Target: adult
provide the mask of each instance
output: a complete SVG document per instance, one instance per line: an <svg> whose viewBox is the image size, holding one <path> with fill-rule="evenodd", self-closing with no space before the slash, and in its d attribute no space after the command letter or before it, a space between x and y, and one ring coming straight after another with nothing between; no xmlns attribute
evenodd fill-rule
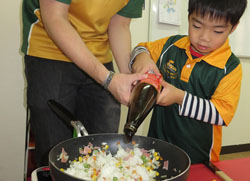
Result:
<svg viewBox="0 0 250 181"><path fill-rule="evenodd" d="M117 132L120 118L120 105L117 100L121 103L127 105L130 95L131 85L136 81L146 77L142 74L132 74L128 75L129 71L128 66L131 44L129 27L131 18L141 17L144 0L93 0L89 1L73 0L23 0L23 38L22 51L25 55L25 73L27 81L27 102L30 113L30 117L31 129L34 134L36 147L35 157L38 166L48 165L48 152L55 144L72 136L72 128L68 128L47 106L47 100L54 99L58 101L75 114L78 119L82 121L89 133ZM112 53L117 63L120 73L113 74Z"/></svg>

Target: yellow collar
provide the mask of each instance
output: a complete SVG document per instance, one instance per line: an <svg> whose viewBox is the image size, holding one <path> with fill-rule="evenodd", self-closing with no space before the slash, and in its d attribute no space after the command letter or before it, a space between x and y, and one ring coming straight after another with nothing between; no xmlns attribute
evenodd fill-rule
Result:
<svg viewBox="0 0 250 181"><path fill-rule="evenodd" d="M197 59L196 61L198 62L202 60L206 61L207 63L211 65L219 68L224 69L225 65L226 65L227 61L231 55L232 54L231 49L229 45L229 39L227 39L225 43L219 48L211 53L203 56ZM182 49L186 49L186 53L191 60L193 59L190 52L190 40L188 36L185 37L175 42L174 45Z"/></svg>

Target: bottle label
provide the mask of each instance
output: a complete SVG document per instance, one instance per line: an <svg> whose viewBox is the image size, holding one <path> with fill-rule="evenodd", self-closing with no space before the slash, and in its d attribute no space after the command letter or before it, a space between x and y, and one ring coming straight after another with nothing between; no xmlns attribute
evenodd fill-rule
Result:
<svg viewBox="0 0 250 181"><path fill-rule="evenodd" d="M143 79L139 82L143 83L147 83L152 85L156 88L158 92L162 89L161 88L160 80L162 76L161 75L157 75L153 72L152 71L149 71L145 73L149 76L145 79Z"/></svg>

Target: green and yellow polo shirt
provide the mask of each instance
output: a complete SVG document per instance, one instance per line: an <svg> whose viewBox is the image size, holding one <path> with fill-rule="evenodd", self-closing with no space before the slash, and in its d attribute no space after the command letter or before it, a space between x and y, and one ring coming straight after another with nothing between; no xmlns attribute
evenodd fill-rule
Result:
<svg viewBox="0 0 250 181"><path fill-rule="evenodd" d="M177 35L178 36L167 37L153 42L141 43L138 46L146 47L152 58L157 64L163 76L164 80L178 88L187 91L182 106L175 104L168 106L156 106L153 112L148 135L160 139L165 140L178 146L187 152L193 163L200 163L204 161L215 161L219 160L219 155L221 150L222 136L222 126L227 126L233 118L239 101L242 76L242 68L239 60L231 51L228 39L220 48L209 54L198 58L192 56L190 52L190 41L188 37Z"/></svg>
<svg viewBox="0 0 250 181"><path fill-rule="evenodd" d="M89 49L102 63L106 63L112 61L112 56L109 43L107 31L110 20L113 15L118 14L130 18L136 18L141 17L142 13L142 7L145 0L92 0L88 1L80 0L56 0L70 5L69 10L69 19L72 24L75 28L86 45ZM22 14L23 22L23 41L21 50L25 54L33 56L45 58L55 60L70 61L59 49L49 37L45 30L41 17L39 4L39 0L23 0Z"/></svg>

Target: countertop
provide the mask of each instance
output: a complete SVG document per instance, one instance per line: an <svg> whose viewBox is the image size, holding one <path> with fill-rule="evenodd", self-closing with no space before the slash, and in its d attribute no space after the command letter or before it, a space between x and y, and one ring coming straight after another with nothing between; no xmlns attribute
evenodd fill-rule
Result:
<svg viewBox="0 0 250 181"><path fill-rule="evenodd" d="M217 162L213 162L216 166L230 177L235 181L246 181L250 180L250 157L246 158L227 160ZM188 181L220 181L223 179L221 179L214 173L204 165L202 164L195 164L191 165L189 174Z"/></svg>

